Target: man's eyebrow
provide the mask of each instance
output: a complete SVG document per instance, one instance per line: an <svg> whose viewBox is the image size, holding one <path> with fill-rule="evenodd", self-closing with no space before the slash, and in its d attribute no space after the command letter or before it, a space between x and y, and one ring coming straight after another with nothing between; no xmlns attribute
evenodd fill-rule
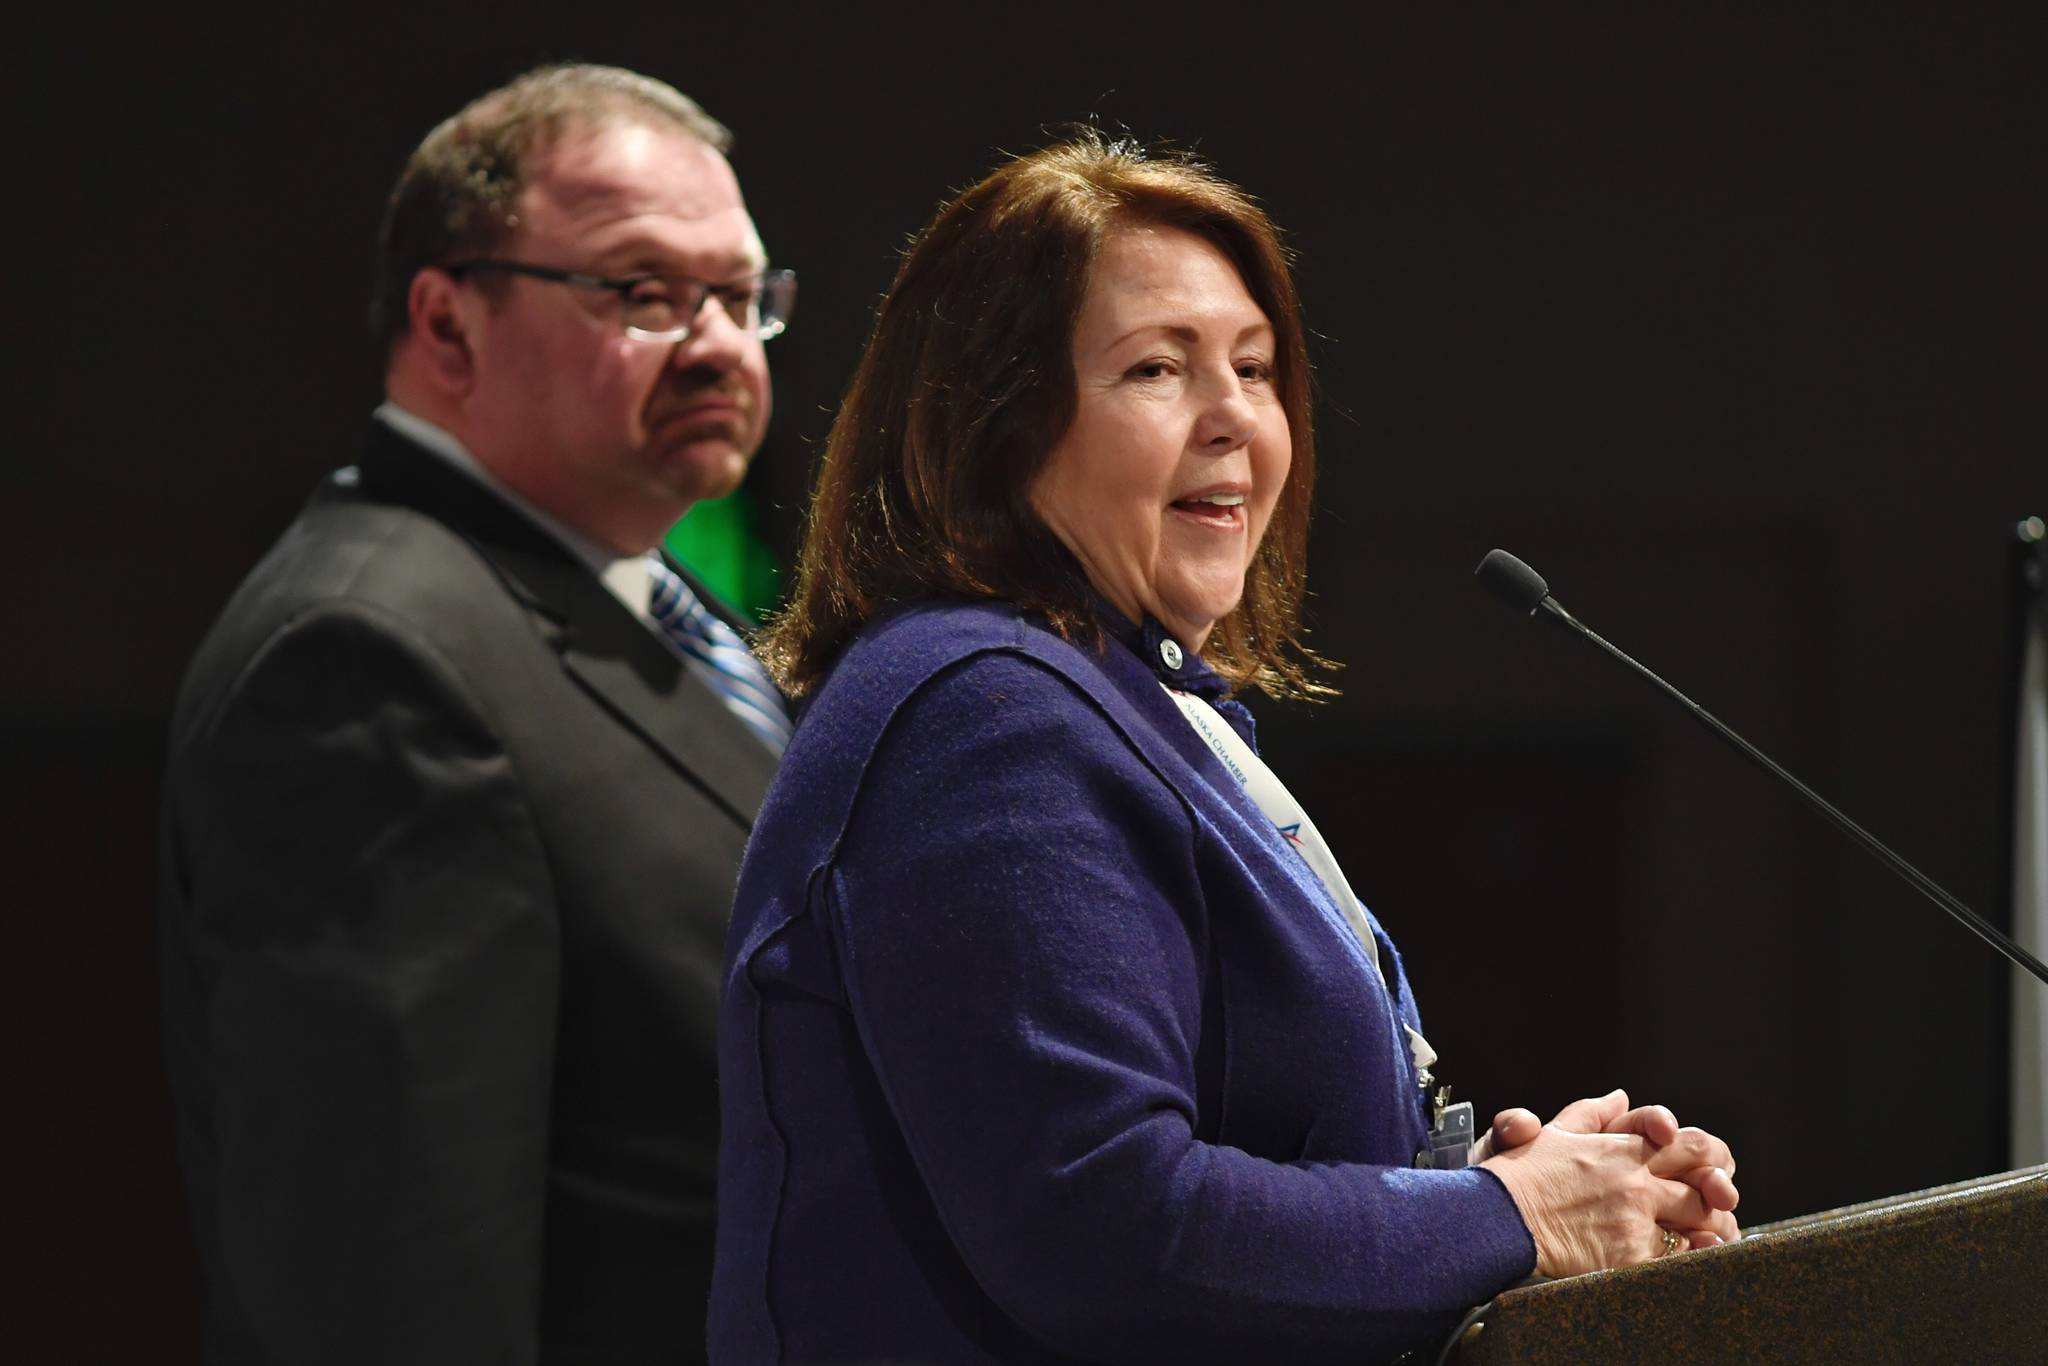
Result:
<svg viewBox="0 0 2048 1366"><path fill-rule="evenodd" d="M608 275L683 275L715 282L762 271L768 266L765 255L753 249L703 254L680 253L667 246L645 239L628 239L599 251L597 258ZM683 265L686 258L692 259L693 265Z"/></svg>
<svg viewBox="0 0 2048 1366"><path fill-rule="evenodd" d="M601 266L598 273L612 280L626 282L676 282L685 281L722 288L742 288L763 277L764 266L743 261L728 269L686 268L668 262L656 261L637 261L629 264Z"/></svg>

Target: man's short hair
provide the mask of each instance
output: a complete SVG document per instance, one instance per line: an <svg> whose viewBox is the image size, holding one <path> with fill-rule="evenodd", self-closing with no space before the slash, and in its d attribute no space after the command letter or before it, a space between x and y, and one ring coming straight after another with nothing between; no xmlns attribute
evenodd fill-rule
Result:
<svg viewBox="0 0 2048 1366"><path fill-rule="evenodd" d="M618 67L587 64L554 64L534 69L485 94L431 131L409 158L391 193L381 227L369 326L382 365L409 329L408 294L418 270L496 251L510 233L512 207L528 183L536 160L561 136L627 121L676 128L724 154L733 142L730 132L689 98L662 81Z"/></svg>

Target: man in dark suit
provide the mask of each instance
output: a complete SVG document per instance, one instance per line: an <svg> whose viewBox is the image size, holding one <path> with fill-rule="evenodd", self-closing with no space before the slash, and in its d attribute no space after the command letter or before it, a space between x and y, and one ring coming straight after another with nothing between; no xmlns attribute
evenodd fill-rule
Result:
<svg viewBox="0 0 2048 1366"><path fill-rule="evenodd" d="M166 1046L187 1186L206 1277L209 1362L625 1363L701 1359L713 1221L715 990L733 877L788 722L764 673L649 549L693 502L732 491L760 443L770 404L763 344L787 315L794 279L771 272L725 157L726 132L671 87L615 68L544 68L482 98L429 135L399 178L384 227L377 309L388 391L358 465L331 477L235 596L194 660L173 722L164 811L161 941Z"/></svg>

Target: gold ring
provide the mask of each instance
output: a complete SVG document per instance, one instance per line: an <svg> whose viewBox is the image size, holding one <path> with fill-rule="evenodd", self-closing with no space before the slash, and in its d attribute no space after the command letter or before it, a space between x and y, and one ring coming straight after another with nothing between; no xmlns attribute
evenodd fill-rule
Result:
<svg viewBox="0 0 2048 1366"><path fill-rule="evenodd" d="M1670 1229L1661 1229L1662 1237L1662 1248L1657 1256L1665 1256L1677 1251L1684 1247L1686 1241Z"/></svg>

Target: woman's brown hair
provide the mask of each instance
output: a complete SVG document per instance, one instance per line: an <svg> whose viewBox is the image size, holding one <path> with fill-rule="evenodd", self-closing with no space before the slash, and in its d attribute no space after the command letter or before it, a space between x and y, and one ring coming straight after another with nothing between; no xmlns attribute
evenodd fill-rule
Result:
<svg viewBox="0 0 2048 1366"><path fill-rule="evenodd" d="M913 241L880 308L872 336L829 436L800 559L794 598L762 637L762 654L785 689L800 696L814 686L859 627L895 605L926 598L1002 599L1042 616L1066 638L1102 644L1093 591L1078 564L1038 516L1027 495L1033 478L1070 423L1077 403L1071 342L1097 250L1114 233L1140 225L1185 229L1213 243L1230 260L1276 332L1277 385L1292 437L1292 463L1238 606L1212 629L1203 657L1225 677L1275 696L1304 697L1328 692L1309 673L1323 664L1298 640L1314 462L1309 371L1304 331L1284 246L1273 223L1248 196L1185 156L1155 157L1091 131L1008 162L948 203Z"/></svg>

